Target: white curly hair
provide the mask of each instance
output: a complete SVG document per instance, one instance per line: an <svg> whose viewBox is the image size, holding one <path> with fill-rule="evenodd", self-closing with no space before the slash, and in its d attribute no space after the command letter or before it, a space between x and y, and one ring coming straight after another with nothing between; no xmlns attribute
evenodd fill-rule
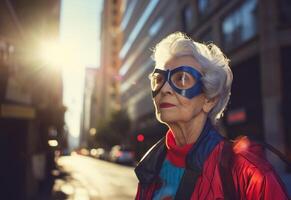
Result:
<svg viewBox="0 0 291 200"><path fill-rule="evenodd" d="M231 87L233 79L233 75L229 65L229 60L217 46L213 43L205 44L194 41L183 33L179 32L176 32L169 35L163 39L157 44L153 50L152 58L155 62L155 66L160 66L166 62L169 59L173 57L186 56L193 56L198 62L201 65L203 77L202 76L203 91L206 97L210 99L216 97L218 98L218 102L209 113L209 118L214 125L220 117L221 118L225 109L230 98L231 92Z"/></svg>

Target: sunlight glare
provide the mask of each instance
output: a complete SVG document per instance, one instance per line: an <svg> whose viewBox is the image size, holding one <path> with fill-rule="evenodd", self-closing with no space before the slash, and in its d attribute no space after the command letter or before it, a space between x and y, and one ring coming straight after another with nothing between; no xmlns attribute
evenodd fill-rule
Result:
<svg viewBox="0 0 291 200"><path fill-rule="evenodd" d="M46 41L41 42L41 51L40 49L41 56L44 62L48 64L50 67L57 68L67 68L73 64L74 63L75 63L73 59L77 57L73 54L75 54L73 50L72 45L62 43L55 41L48 40Z"/></svg>
<svg viewBox="0 0 291 200"><path fill-rule="evenodd" d="M72 149L78 146L79 140L78 138L81 133L80 131L81 123L81 116L83 105L84 86L85 78L85 67L99 67L100 51L100 33L101 29L100 18L103 6L103 1L89 0L62 0L61 6L60 27L60 41L64 46L66 48L55 57L59 57L65 52L69 52L57 59L57 62L61 61L63 74L63 84L64 88L63 93L63 103L68 109L65 115L65 122L68 128L69 136L69 147Z"/></svg>

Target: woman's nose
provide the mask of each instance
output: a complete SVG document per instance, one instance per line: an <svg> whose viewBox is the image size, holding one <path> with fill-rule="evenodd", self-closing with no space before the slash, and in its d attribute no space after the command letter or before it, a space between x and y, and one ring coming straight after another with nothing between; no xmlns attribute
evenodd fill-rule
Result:
<svg viewBox="0 0 291 200"><path fill-rule="evenodd" d="M159 91L163 94L173 94L173 90L169 83L169 82L166 81L162 88L161 87L161 91Z"/></svg>

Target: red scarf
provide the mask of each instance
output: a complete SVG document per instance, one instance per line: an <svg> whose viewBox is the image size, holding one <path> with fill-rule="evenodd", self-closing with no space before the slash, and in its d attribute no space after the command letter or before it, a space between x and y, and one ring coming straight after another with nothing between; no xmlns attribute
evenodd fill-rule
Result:
<svg viewBox="0 0 291 200"><path fill-rule="evenodd" d="M187 154L191 148L192 148L193 144L187 144L183 146L179 146L176 144L175 137L171 129L169 129L166 135L166 143L167 149L168 149L166 158L174 165L178 167L185 167L185 159Z"/></svg>

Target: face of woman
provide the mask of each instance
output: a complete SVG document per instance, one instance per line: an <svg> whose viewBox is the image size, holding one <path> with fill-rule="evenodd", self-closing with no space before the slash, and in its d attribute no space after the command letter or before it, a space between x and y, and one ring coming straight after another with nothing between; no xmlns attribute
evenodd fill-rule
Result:
<svg viewBox="0 0 291 200"><path fill-rule="evenodd" d="M165 83L153 99L156 111L156 116L158 120L167 124L183 122L186 123L195 118L203 113L203 107L205 103L205 97L203 93L200 94L190 99L181 95L174 91L172 87L171 87L167 81ZM180 57L174 57L170 59L162 66L156 66L156 68L163 70L172 70L177 68L181 66L190 66L201 73L201 65L191 56L184 56Z"/></svg>

